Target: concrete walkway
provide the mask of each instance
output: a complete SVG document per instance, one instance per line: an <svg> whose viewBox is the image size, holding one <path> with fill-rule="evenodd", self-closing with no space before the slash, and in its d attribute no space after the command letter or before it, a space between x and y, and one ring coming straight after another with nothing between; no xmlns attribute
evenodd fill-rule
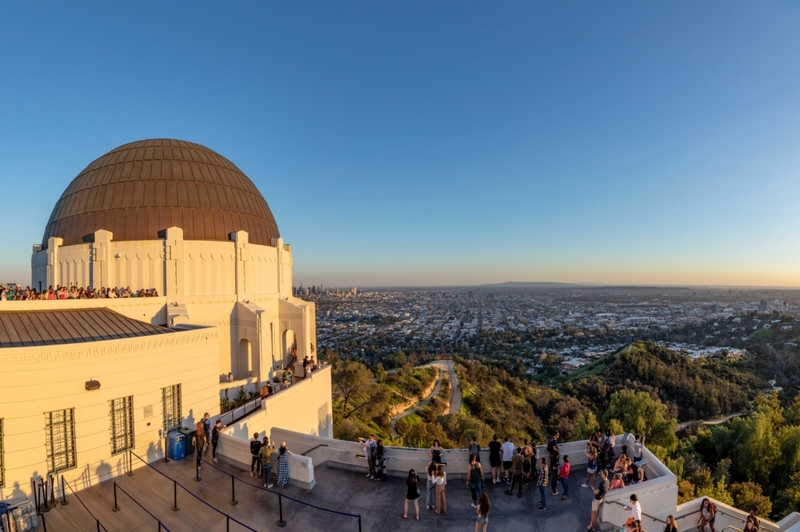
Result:
<svg viewBox="0 0 800 532"><path fill-rule="evenodd" d="M175 479L206 503L178 488L179 511L172 511L173 483L149 467L136 469L134 477L122 476L79 491L80 498L109 532L156 531L159 523L123 494L118 492L119 511L114 513L113 482L117 483L152 513L172 532L227 531L226 513L256 531L358 532L358 519L325 511L320 508L361 515L361 532L449 531L470 531L474 530L475 510L470 507L470 492L463 481L453 479L447 486L447 512L439 515L425 508L425 478L422 479L422 494L419 500L421 521L415 521L412 502L407 519L401 519L406 491L404 479L391 477L385 482L369 480L363 474L344 470L327 464L315 467L316 486L312 491L295 488L263 490L259 481L235 464L218 463L225 472L216 471L208 465L202 466L200 483L193 481L195 470L191 457L176 462L152 464L159 470ZM588 524L591 502L591 490L579 487L585 475L584 469L570 475L571 497L564 501L548 492L547 511L538 511L538 490L533 486L525 487L521 498L504 494L506 484L486 485L492 505L489 530L549 532L580 531ZM96 530L96 522L69 491L68 505L58 507L45 514L48 530L59 532L83 532ZM286 528L276 526L279 512L278 492L307 504L301 504L285 498L281 502ZM235 475L237 505L231 505L231 478L227 472ZM248 529L231 521L229 531L243 532ZM207 503L225 513L215 512Z"/></svg>

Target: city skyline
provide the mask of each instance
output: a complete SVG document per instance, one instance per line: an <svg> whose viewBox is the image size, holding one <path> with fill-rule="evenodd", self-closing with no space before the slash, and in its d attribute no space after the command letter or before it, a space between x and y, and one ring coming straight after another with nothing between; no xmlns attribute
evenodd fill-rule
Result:
<svg viewBox="0 0 800 532"><path fill-rule="evenodd" d="M28 283L31 245L39 243L52 207L72 179L96 157L126 142L155 137L178 138L202 144L235 162L255 182L272 209L284 240L293 246L295 286L469 286L508 282L556 282L648 285L800 287L800 249L792 245L799 234L800 97L794 89L800 80L800 8L794 5L735 3L604 6L588 3L552 6L412 3L397 4L197 5L190 10L150 3L135 12L97 3L68 6L7 5L0 26L0 67L7 82L0 84L0 179L5 185L0 282Z"/></svg>

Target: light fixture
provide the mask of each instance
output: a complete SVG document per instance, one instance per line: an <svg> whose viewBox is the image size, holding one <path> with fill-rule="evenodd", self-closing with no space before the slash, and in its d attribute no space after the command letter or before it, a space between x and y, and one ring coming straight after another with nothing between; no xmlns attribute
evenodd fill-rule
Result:
<svg viewBox="0 0 800 532"><path fill-rule="evenodd" d="M85 382L85 389L88 391L92 391L100 389L101 385L99 381L95 380L90 380Z"/></svg>

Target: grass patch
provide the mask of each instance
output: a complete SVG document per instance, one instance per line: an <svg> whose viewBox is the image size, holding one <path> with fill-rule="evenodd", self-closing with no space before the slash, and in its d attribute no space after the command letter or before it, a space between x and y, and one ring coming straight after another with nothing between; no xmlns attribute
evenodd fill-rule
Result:
<svg viewBox="0 0 800 532"><path fill-rule="evenodd" d="M761 341L773 339L776 333L774 329L770 328L765 328L767 329L762 328L750 334L748 338L755 341Z"/></svg>

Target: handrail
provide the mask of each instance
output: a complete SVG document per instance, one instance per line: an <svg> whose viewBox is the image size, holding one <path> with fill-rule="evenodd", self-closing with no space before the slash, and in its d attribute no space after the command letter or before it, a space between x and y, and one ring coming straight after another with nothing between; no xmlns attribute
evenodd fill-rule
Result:
<svg viewBox="0 0 800 532"><path fill-rule="evenodd" d="M328 445L326 444L320 444L315 446L301 454L301 456L305 456L312 451L313 451L320 447L328 447Z"/></svg>
<svg viewBox="0 0 800 532"><path fill-rule="evenodd" d="M731 529L737 532L743 532L742 530L738 528L731 525L724 527L722 531L723 532L725 532L725 530Z"/></svg>
<svg viewBox="0 0 800 532"><path fill-rule="evenodd" d="M96 521L98 532L101 527L105 532L109 532L104 525L94 515L83 502L69 483L65 479L63 475L61 477L62 483L66 485L70 490L76 498L86 510L92 518Z"/></svg>
<svg viewBox="0 0 800 532"><path fill-rule="evenodd" d="M646 512L642 512L642 515L651 519L658 522L662 523L666 525L666 521L660 519L645 513ZM622 503L618 501L606 501L608 502L620 505L624 508L628 508L627 506Z"/></svg>
<svg viewBox="0 0 800 532"><path fill-rule="evenodd" d="M116 493L117 487L125 494L135 503L147 513L154 519L158 522L160 532L162 528L168 532L172 532L161 522L162 521L158 518L148 510L125 490L115 482L113 483L114 489L114 500L115 505L113 509L115 512L120 510L117 503Z"/></svg>

